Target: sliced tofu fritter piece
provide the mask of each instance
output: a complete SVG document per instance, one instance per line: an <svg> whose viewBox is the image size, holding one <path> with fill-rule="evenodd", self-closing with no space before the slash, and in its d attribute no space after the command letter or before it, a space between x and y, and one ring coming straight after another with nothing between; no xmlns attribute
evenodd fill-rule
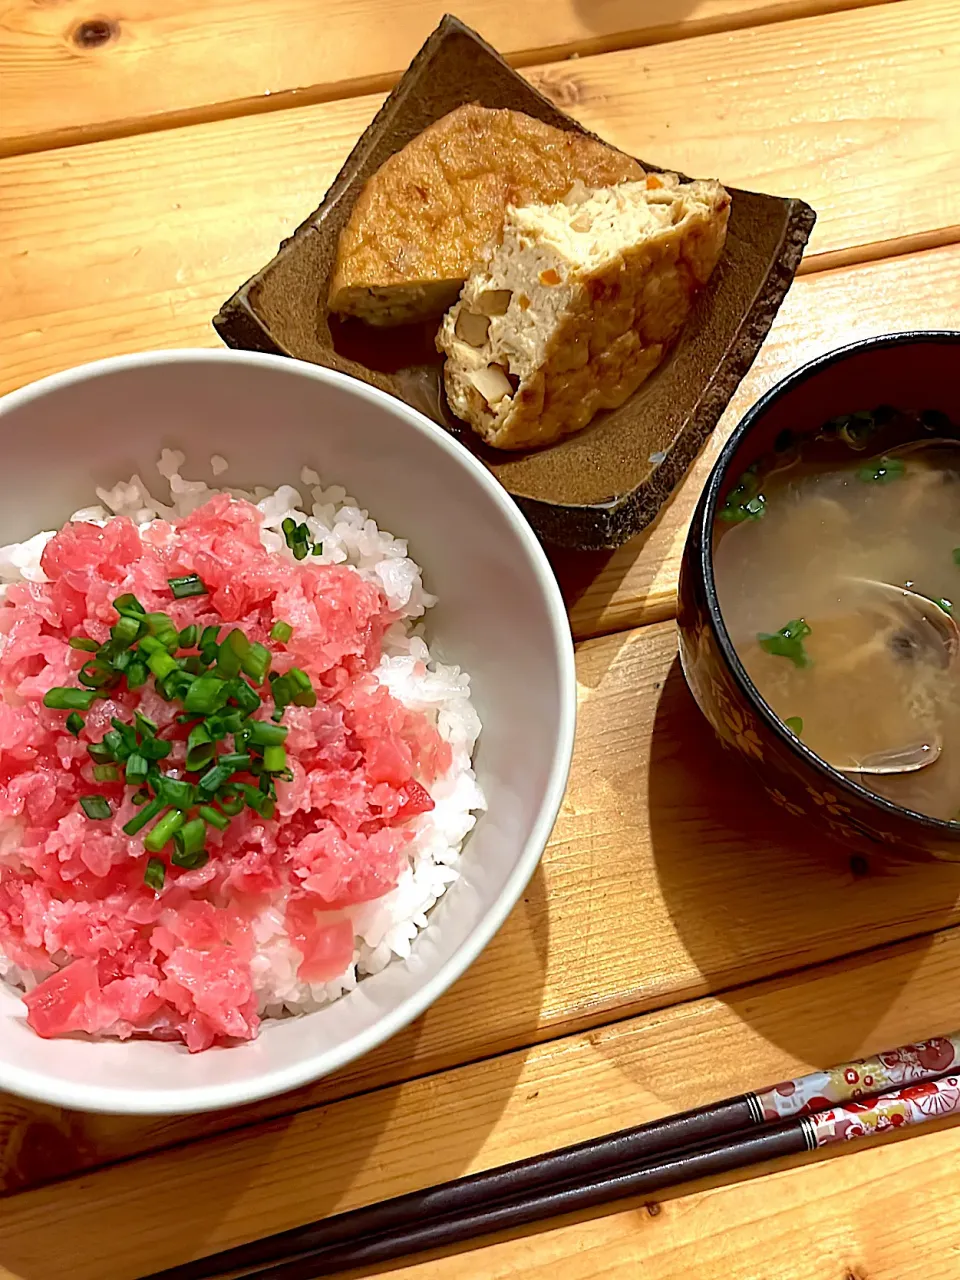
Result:
<svg viewBox="0 0 960 1280"><path fill-rule="evenodd" d="M436 345L445 354L444 381L450 406L488 443L500 449L522 449L547 444L584 427L600 409L617 408L657 367L689 315L696 294L707 281L723 250L731 196L715 181L680 182L676 175L667 174L594 191L578 184L562 202L508 208L502 241L468 278L459 301L445 316Z"/></svg>

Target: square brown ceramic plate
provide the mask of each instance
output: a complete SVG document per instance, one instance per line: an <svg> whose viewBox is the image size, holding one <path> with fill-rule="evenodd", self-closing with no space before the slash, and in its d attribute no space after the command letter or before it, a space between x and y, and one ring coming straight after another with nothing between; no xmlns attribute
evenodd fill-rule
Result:
<svg viewBox="0 0 960 1280"><path fill-rule="evenodd" d="M282 244L276 257L237 291L213 320L218 333L229 346L288 355L337 369L394 394L451 430L482 459L519 504L542 538L566 547L594 550L618 546L652 521L705 441L758 350L792 280L816 216L804 202L733 189L732 211L724 254L664 366L619 409L599 415L584 431L547 448L518 454L490 450L448 411L441 388L440 358L432 347L437 324L381 331L327 317L325 303L339 235L367 178L390 156L436 120L466 102L521 111L562 129L586 132L517 74L488 44L458 20L447 15L429 38L349 157L317 210Z"/></svg>

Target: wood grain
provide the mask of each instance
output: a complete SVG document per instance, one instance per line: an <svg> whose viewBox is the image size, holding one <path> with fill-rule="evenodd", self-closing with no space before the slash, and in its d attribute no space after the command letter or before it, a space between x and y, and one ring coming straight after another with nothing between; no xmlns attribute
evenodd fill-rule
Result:
<svg viewBox="0 0 960 1280"><path fill-rule="evenodd" d="M445 0L381 0L369 6L346 0L207 0L202 6L182 0L130 0L117 16L104 15L86 0L65 0L53 5L27 0L8 0L0 12L0 78L4 85L4 109L0 117L0 154L10 154L186 123L389 89L446 10ZM460 0L457 15L518 64L676 39L694 34L855 7L858 0L649 0L640 7L629 0L611 0L588 9L576 0L561 0L548 6L519 6L508 0Z"/></svg>
<svg viewBox="0 0 960 1280"><path fill-rule="evenodd" d="M960 1002L955 977L960 960L960 931L955 930L733 993L724 998L703 1000L387 1089L11 1197L0 1205L3 1275L21 1280L54 1280L65 1256L71 1256L70 1280L124 1280L352 1207L653 1118L960 1025ZM960 1237L960 1159L960 1128L890 1147L876 1147L719 1190L667 1193L659 1215L639 1206L525 1236L412 1270L425 1277L543 1275L558 1264L563 1277L628 1274L617 1267L642 1260L654 1277L848 1280L849 1276L906 1280L925 1259L930 1277L956 1276L936 1263ZM893 1230L887 1228L894 1195L903 1197ZM791 1268L790 1255L804 1239L804 1263ZM724 1231L736 1232L732 1249Z"/></svg>
<svg viewBox="0 0 960 1280"><path fill-rule="evenodd" d="M702 488L722 447L747 408L789 371L829 350L869 336L915 328L955 328L960 311L960 243L945 248L891 258L861 266L803 276L795 281L757 358L708 443L655 525L611 555L556 552L551 556L568 601L574 634L582 638L674 616L681 558L689 524Z"/></svg>
<svg viewBox="0 0 960 1280"><path fill-rule="evenodd" d="M960 921L960 865L851 865L846 851L770 804L752 776L718 747L686 690L676 659L675 629L669 622L589 642L578 649L580 712L576 753L568 791L541 869L499 935L464 977L418 1021L365 1059L317 1086L241 1111L186 1119L102 1120L6 1099L0 1118L9 1151L2 1174L7 1189L263 1116L286 1113L374 1087L499 1054L541 1041L934 930ZM844 1010L850 1027L873 1025Z"/></svg>
<svg viewBox="0 0 960 1280"><path fill-rule="evenodd" d="M533 1280L614 1280L640 1274L647 1280L830 1280L957 1280L960 1257L957 1241L960 1228L960 1128L934 1128L929 1133L840 1153L832 1161L778 1161L749 1180L712 1188L665 1203L659 1200L621 1205L619 1213L570 1220L541 1234L497 1239L478 1251L423 1259L419 1265L344 1275L344 1280L370 1273L412 1280L503 1280L520 1274Z"/></svg>
<svg viewBox="0 0 960 1280"><path fill-rule="evenodd" d="M591 128L635 154L737 184L805 197L820 211L811 249L816 253L855 249L955 224L960 203L960 152L953 144L960 116L960 43L943 37L960 19L960 0L905 0L901 3L564 62L541 68L534 79ZM7 159L0 164L0 391L93 357L153 347L217 344L209 322L220 303L273 253L277 244L313 208L381 99L367 97Z"/></svg>

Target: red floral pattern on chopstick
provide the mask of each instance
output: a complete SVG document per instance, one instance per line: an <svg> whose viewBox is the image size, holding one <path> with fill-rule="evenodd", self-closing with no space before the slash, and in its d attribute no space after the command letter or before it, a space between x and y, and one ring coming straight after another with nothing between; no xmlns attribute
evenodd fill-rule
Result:
<svg viewBox="0 0 960 1280"><path fill-rule="evenodd" d="M826 1110L837 1104L842 1104L900 1087L932 1080L960 1066L960 1033L931 1039L881 1052L874 1056L858 1060L781 1083L752 1095L764 1122L772 1122Z"/></svg>
<svg viewBox="0 0 960 1280"><path fill-rule="evenodd" d="M952 1075L938 1080L920 1083L860 1103L851 1102L844 1106L832 1108L805 1120L813 1139L811 1145L819 1147L960 1114L960 1076Z"/></svg>

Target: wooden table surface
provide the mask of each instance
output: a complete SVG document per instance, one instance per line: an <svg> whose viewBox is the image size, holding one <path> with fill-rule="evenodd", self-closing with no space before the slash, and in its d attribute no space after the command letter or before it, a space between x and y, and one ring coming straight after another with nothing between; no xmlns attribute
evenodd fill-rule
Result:
<svg viewBox="0 0 960 1280"><path fill-rule="evenodd" d="M580 723L568 794L542 865L506 926L466 976L414 1025L353 1067L297 1093L222 1115L147 1120L81 1115L0 1095L0 1276L7 1280L126 1280L334 1212L764 1084L809 1068L960 1026L960 867L867 863L784 821L749 775L715 746L679 675L673 619L680 554L694 502L721 444L746 406L798 362L856 337L913 327L958 327L960 291L960 0L646 0L557 0L550 5L464 0L457 10L562 107L623 149L673 168L808 200L820 213L808 255L766 343L709 444L654 527L613 555L554 556L578 641ZM314 206L381 99L446 7L431 0L139 0L103 8L75 0L0 1L0 391L87 359L150 347L217 346L211 314ZM508 1235L378 1272L411 1280L632 1277L660 1280L950 1280L960 1278L960 1127L932 1127L917 1135L850 1150L837 1159L803 1159Z"/></svg>

